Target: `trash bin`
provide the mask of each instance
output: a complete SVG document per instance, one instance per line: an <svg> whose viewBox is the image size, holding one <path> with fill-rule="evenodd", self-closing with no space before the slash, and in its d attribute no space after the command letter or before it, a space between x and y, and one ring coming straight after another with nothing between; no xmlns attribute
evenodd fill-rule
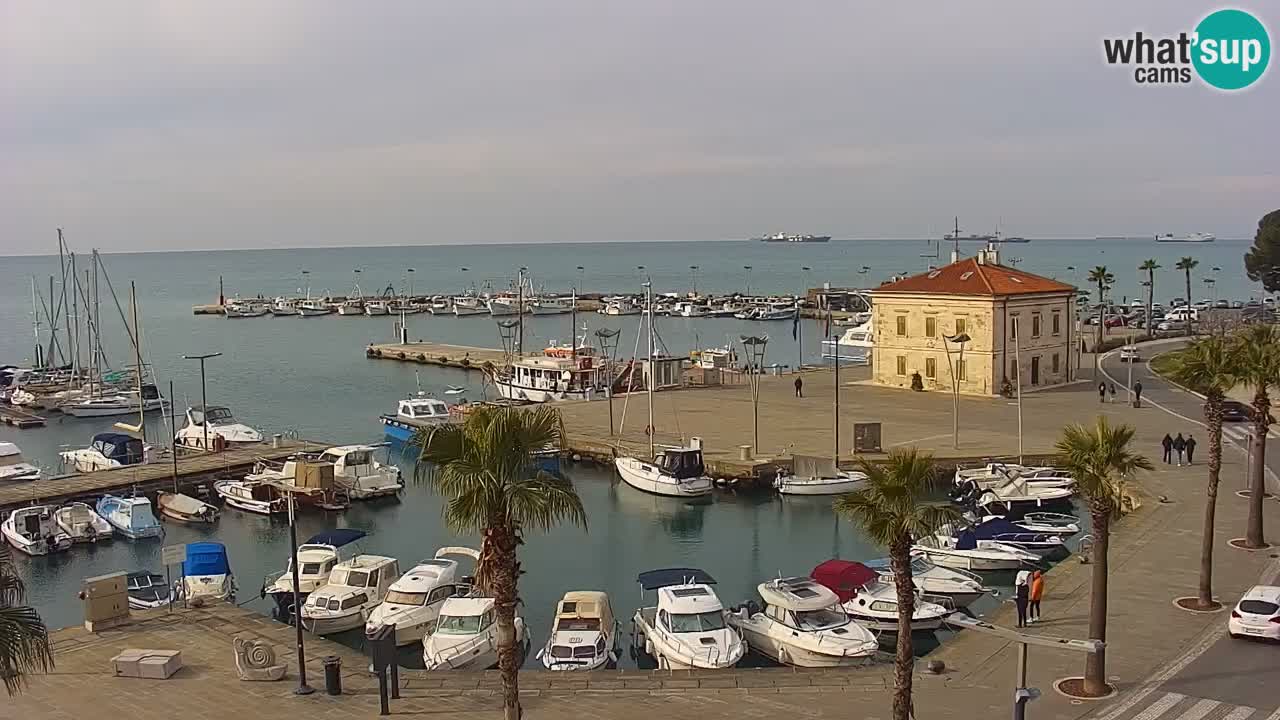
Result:
<svg viewBox="0 0 1280 720"><path fill-rule="evenodd" d="M341 668L341 658L338 656L326 656L323 660L323 666L325 678L325 690L328 695L335 696L342 694L341 676L340 672Z"/></svg>

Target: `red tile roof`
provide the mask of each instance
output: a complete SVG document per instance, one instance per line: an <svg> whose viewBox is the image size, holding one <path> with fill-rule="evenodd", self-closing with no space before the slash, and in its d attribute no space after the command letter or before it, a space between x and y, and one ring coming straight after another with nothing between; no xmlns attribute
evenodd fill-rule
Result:
<svg viewBox="0 0 1280 720"><path fill-rule="evenodd" d="M895 292L910 293L931 293L952 295L1003 296L1029 294L1074 292L1074 286L1009 267L978 263L976 258L967 258L931 271L886 284L872 290L873 293Z"/></svg>

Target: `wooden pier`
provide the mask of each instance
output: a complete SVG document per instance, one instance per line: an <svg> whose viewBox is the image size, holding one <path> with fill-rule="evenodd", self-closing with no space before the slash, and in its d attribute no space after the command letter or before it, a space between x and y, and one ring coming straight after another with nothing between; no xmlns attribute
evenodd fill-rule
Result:
<svg viewBox="0 0 1280 720"><path fill-rule="evenodd" d="M46 426L46 418L17 407L5 404L0 406L0 422L21 429L40 427Z"/></svg>
<svg viewBox="0 0 1280 720"><path fill-rule="evenodd" d="M6 515L15 508L36 503L57 504L74 500L88 501L109 493L145 492L173 489L173 459L165 458L152 463L29 482L13 482L0 485L0 511ZM319 452L333 445L308 441L286 440L278 448L266 443L214 453L179 456L177 474L179 488L210 482L222 473L246 473L259 460L282 460L298 452Z"/></svg>
<svg viewBox="0 0 1280 720"><path fill-rule="evenodd" d="M412 342L405 344L398 343L370 344L366 349L366 357L374 359L384 359L433 365L469 370L480 370L487 364L500 365L506 362L506 353L496 349L428 342Z"/></svg>

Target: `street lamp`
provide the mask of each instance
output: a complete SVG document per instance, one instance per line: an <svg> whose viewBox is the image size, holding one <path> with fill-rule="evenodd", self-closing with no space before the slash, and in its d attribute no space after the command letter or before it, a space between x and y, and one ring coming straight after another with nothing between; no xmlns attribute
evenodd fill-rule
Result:
<svg viewBox="0 0 1280 720"><path fill-rule="evenodd" d="M210 451L208 433L208 420L207 415L208 411L206 387L205 362L208 359L220 356L220 352L201 355L184 355L184 358L190 360L198 360L200 364L202 416L203 443L205 452Z"/></svg>
<svg viewBox="0 0 1280 720"><path fill-rule="evenodd" d="M797 373L803 368L803 328L801 312L804 299L807 298L811 283L811 267L807 266L802 266L802 270L805 274L805 283L804 296L797 300L795 311L797 315L794 324L795 329L794 338L797 344Z"/></svg>
<svg viewBox="0 0 1280 720"><path fill-rule="evenodd" d="M299 681L298 687L294 689L294 694L302 696L312 694L315 690L308 685L306 675L304 639L301 615L302 608L300 590L298 547L296 529L296 494L288 489L294 485L279 486L286 489L286 497L288 501L288 514L291 555L292 595L294 616L296 649Z"/></svg>
<svg viewBox="0 0 1280 720"><path fill-rule="evenodd" d="M755 453L759 453L758 434L758 411L760 384L768 337L739 336L744 349L744 354L748 361L748 377L752 394L753 412L753 448Z"/></svg>
<svg viewBox="0 0 1280 720"><path fill-rule="evenodd" d="M696 265L690 265L689 268L691 272L691 297L696 298L697 296L697 273L700 267Z"/></svg>
<svg viewBox="0 0 1280 720"><path fill-rule="evenodd" d="M750 295L750 274L753 266L748 265L744 265L743 268L745 272L745 295L748 296Z"/></svg>
<svg viewBox="0 0 1280 720"><path fill-rule="evenodd" d="M953 445L955 449L959 450L959 425L958 421L959 403L959 385L958 370L964 370L963 361L963 355L964 345L971 340L970 336L966 333L961 332L951 336L943 335L944 345L944 350L947 354L949 369L951 375L953 387ZM951 360L950 347L950 342L959 345L958 359L954 366Z"/></svg>
<svg viewBox="0 0 1280 720"><path fill-rule="evenodd" d="M615 434L613 407L613 387L614 383L613 368L620 339L620 329L612 330L605 328L599 328L595 334L605 366L605 373L607 385L606 391L609 407L610 431L611 436Z"/></svg>

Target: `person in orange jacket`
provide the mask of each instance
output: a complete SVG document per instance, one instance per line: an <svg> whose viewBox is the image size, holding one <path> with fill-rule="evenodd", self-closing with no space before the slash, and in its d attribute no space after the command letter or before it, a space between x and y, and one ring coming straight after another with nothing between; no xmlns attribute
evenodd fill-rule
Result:
<svg viewBox="0 0 1280 720"><path fill-rule="evenodd" d="M1032 575L1030 582L1029 597L1029 622L1036 622L1040 617L1040 603L1043 596L1044 588L1044 574L1039 570L1035 570Z"/></svg>

